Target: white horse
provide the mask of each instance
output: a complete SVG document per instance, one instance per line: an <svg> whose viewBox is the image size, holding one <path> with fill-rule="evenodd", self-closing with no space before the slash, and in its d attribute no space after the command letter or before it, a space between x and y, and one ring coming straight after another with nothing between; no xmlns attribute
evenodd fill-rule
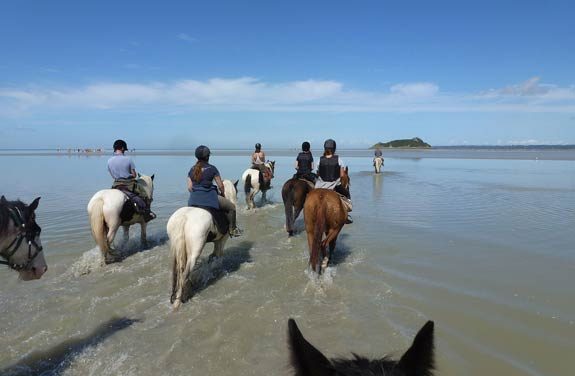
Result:
<svg viewBox="0 0 575 376"><path fill-rule="evenodd" d="M36 198L30 205L26 205L20 201L7 201L4 196L0 196L0 256L5 260L0 260L0 264L6 265L10 268L18 272L21 279L25 281L36 279L40 279L43 274L47 271L47 265L42 252L42 247L40 239L40 235L41 229L35 221L36 217L35 212L39 203L40 197Z"/></svg>
<svg viewBox="0 0 575 376"><path fill-rule="evenodd" d="M116 261L119 255L115 255L112 247L115 236L120 226L123 226L124 232L124 240L127 241L129 237L129 227L134 224L139 223L141 226L141 241L143 246L147 245L146 232L146 228L147 224L142 215L135 213L130 220L123 222L121 218L121 213L125 203L129 199L123 192L117 189L105 189L99 191L92 197L87 206L91 227L93 237L100 249L104 258L105 263L110 263ZM145 191L147 199L151 202L153 199L153 184L154 176L138 175L137 182Z"/></svg>
<svg viewBox="0 0 575 376"><path fill-rule="evenodd" d="M257 193L261 190L262 194L262 203L267 202L266 193L269 187L265 188L260 186L259 178L260 170L250 168L245 171L242 175L242 181L244 185L244 190L246 198L247 210L255 208L254 198ZM275 161L266 161L264 165L267 168L271 171L271 178L274 178Z"/></svg>
<svg viewBox="0 0 575 376"><path fill-rule="evenodd" d="M383 157L375 157L373 163L374 163L375 173L380 173L382 167L384 162Z"/></svg>
<svg viewBox="0 0 575 376"><path fill-rule="evenodd" d="M192 270L206 243L214 242L214 250L210 258L222 256L225 243L229 237L228 233L221 233L215 225L211 213L204 209L195 207L184 207L177 210L170 218L167 224L167 231L170 241L172 264L172 289L171 302L176 310L187 298L185 291L187 282L190 278ZM225 197L237 206L237 181L235 184L228 180L224 180Z"/></svg>

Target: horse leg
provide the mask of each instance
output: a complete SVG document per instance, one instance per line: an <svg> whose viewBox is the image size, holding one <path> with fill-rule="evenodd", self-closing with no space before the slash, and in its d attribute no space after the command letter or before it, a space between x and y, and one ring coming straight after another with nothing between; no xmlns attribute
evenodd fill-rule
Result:
<svg viewBox="0 0 575 376"><path fill-rule="evenodd" d="M210 262L215 259L223 256L223 251L225 243L227 239L227 237L224 238L218 241L214 242L214 249L212 253L209 257Z"/></svg>
<svg viewBox="0 0 575 376"><path fill-rule="evenodd" d="M129 225L124 225L123 228L123 242L126 243L128 242L129 238Z"/></svg>
<svg viewBox="0 0 575 376"><path fill-rule="evenodd" d="M253 189L250 193L250 201L251 209L255 209L256 208L255 201L255 196L259 191L259 189Z"/></svg>
<svg viewBox="0 0 575 376"><path fill-rule="evenodd" d="M106 238L109 246L109 250L103 254L104 260L106 264L108 264L116 261L118 255L114 254L115 250L112 246L118 229L120 225L119 221L116 221L109 224L108 232Z"/></svg>
<svg viewBox="0 0 575 376"><path fill-rule="evenodd" d="M147 223L144 221L142 221L141 224L141 241L142 247L147 247L148 245L147 238L147 234L146 230L147 228Z"/></svg>
<svg viewBox="0 0 575 376"><path fill-rule="evenodd" d="M267 204L267 199L266 194L267 192L268 191L264 190L262 192L261 204L263 205Z"/></svg>
<svg viewBox="0 0 575 376"><path fill-rule="evenodd" d="M335 248L337 237L341 229L335 228L337 229L329 229L326 233L326 237L321 244L324 258L322 264L323 269L327 266ZM327 255L327 251L326 249L328 245L329 243L329 258Z"/></svg>

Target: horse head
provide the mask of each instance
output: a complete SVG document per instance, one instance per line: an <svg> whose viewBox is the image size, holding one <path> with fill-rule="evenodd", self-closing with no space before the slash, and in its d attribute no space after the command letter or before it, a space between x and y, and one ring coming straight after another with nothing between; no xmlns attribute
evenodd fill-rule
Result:
<svg viewBox="0 0 575 376"><path fill-rule="evenodd" d="M274 176L275 165L275 161L271 161L269 160L265 162L264 166L270 170L271 172L271 178L275 177Z"/></svg>
<svg viewBox="0 0 575 376"><path fill-rule="evenodd" d="M387 356L380 359L370 359L354 354L354 359L328 359L321 352L305 339L293 319L288 320L288 341L291 352L291 362L296 371L296 375L302 376L325 375L358 376L362 375L381 376L409 376L413 375L432 376L434 368L434 323L430 320L422 327L415 337L411 346L398 361L392 360Z"/></svg>
<svg viewBox="0 0 575 376"><path fill-rule="evenodd" d="M149 176L141 174L138 174L138 175L137 179L140 186L144 189L146 197L146 199L150 201L150 204L153 200L153 183L155 175L155 174Z"/></svg>
<svg viewBox="0 0 575 376"><path fill-rule="evenodd" d="M36 198L30 205L26 205L20 201L7 201L3 195L0 199L0 243L2 247L0 251L6 261L2 263L19 272L21 279L26 280L39 279L47 271L47 265L42 252L42 247L40 238L41 228L37 223L35 211L39 203L40 197ZM12 236L15 236L13 240L9 241Z"/></svg>
<svg viewBox="0 0 575 376"><path fill-rule="evenodd" d="M350 179L347 165L346 167L343 176L341 176L340 180L342 188L349 190L350 183Z"/></svg>
<svg viewBox="0 0 575 376"><path fill-rule="evenodd" d="M224 189L225 193L225 198L226 198L231 201L234 205L237 205L237 186L238 182L237 180L234 184L229 180L223 180Z"/></svg>

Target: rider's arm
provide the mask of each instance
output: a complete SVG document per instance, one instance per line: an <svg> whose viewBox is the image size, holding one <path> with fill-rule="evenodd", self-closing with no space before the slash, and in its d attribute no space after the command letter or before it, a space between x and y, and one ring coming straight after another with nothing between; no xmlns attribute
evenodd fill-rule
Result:
<svg viewBox="0 0 575 376"><path fill-rule="evenodd" d="M296 158L295 165L295 169L297 170L299 166L299 163L297 159Z"/></svg>
<svg viewBox="0 0 575 376"><path fill-rule="evenodd" d="M220 176L218 175L214 177L214 179L222 197L225 197L225 188L222 181Z"/></svg>
<svg viewBox="0 0 575 376"><path fill-rule="evenodd" d="M131 175L134 179L135 178L137 177L137 173L136 173L135 169L131 169Z"/></svg>
<svg viewBox="0 0 575 376"><path fill-rule="evenodd" d="M189 176L187 179L187 188L189 192L191 192L193 187L193 183L191 179L190 178Z"/></svg>
<svg viewBox="0 0 575 376"><path fill-rule="evenodd" d="M130 157L130 173L133 178L136 178L137 176L137 174L135 169L135 165L132 159Z"/></svg>
<svg viewBox="0 0 575 376"><path fill-rule="evenodd" d="M261 160L265 162L266 161L266 157L264 152L263 151L259 154L261 154Z"/></svg>

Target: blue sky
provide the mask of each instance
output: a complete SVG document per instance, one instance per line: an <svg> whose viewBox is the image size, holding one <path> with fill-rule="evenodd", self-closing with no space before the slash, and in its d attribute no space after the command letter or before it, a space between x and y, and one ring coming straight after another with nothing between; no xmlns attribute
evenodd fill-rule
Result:
<svg viewBox="0 0 575 376"><path fill-rule="evenodd" d="M201 142L216 147L251 147L256 140L269 147L295 147L305 140L320 143L329 136L345 147L364 147L379 141L419 136L433 145L575 143L575 5L568 1L296 1L284 2L262 1L100 1L96 2L7 0L0 3L0 148L107 147L117 138L125 138L133 148L192 148Z"/></svg>

